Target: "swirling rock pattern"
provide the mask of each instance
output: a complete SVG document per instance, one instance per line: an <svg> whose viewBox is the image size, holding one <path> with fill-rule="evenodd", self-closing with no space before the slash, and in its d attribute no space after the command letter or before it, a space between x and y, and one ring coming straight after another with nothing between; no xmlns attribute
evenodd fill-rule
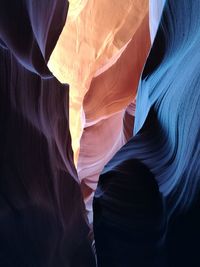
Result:
<svg viewBox="0 0 200 267"><path fill-rule="evenodd" d="M150 39L148 15L148 0L131 0L127 1L119 0L114 0L110 2L106 0L98 1L99 0L84 1L70 0L68 20L63 29L62 33L52 54L48 65L54 74L60 81L70 83L70 130L73 136L72 142L78 174L81 183L87 210L91 211L92 207L91 203L94 190L96 189L98 178L104 166L112 157L120 147L126 143L129 137L127 133L123 133L124 125L128 125L127 121L131 120L128 115L124 116L127 106L134 101L137 90L140 75L150 47ZM131 127L132 123L127 127Z"/></svg>
<svg viewBox="0 0 200 267"><path fill-rule="evenodd" d="M79 178L85 185L94 191L96 188L99 175L105 165L119 149L123 145L130 139L131 125L133 128L133 122L134 110L131 111L131 102L134 102L135 97L141 72L150 47L150 40L148 19L148 15L146 15L138 29L134 35L122 51L117 55L118 57L115 62L112 58L107 66L105 66L99 70L94 78L92 79L90 87L84 98L83 107L85 114L85 125L80 142L80 150L77 167ZM128 112L124 112L129 104ZM133 115L131 120L129 115ZM127 126L130 127L128 131Z"/></svg>
<svg viewBox="0 0 200 267"><path fill-rule="evenodd" d="M112 159L105 167L101 175L94 200L94 229L99 266L149 266L199 266L199 241L200 233L199 228L200 218L199 214L200 164L200 126L199 122L200 106L199 74L200 58L199 50L200 34L200 2L185 0L167 0L165 5L160 24L141 78L136 104L134 136Z"/></svg>
<svg viewBox="0 0 200 267"><path fill-rule="evenodd" d="M141 64L143 66L142 58L146 58L145 50L149 45L148 26L145 33L140 30L142 24L145 29L144 17L146 19L148 12L148 0L130 0L126 1L120 0L112 0L112 2L105 0L86 0L82 1L76 0L70 0L69 13L67 22L64 27L62 33L50 58L48 65L51 70L59 81L70 84L70 129L73 137L72 144L75 156L75 161L77 164L78 160L81 138L84 133L83 129L87 127L81 115L83 110L87 122L94 124L94 120L100 120L124 109L134 98L135 85L139 81L136 77L134 83L130 86L130 72L135 72L137 77ZM135 41L142 37L146 40L142 44L141 54L130 57L130 50L134 50L135 46L141 45L141 41ZM112 88L112 85L118 77L120 81L119 85ZM132 41L127 51L124 51L131 39ZM124 65L126 65L128 71L125 71ZM123 52L123 57L119 58ZM137 61L139 64L135 66Z"/></svg>
<svg viewBox="0 0 200 267"><path fill-rule="evenodd" d="M37 267L96 266L88 235L89 231L77 173L73 161L73 155L71 147L71 139L68 126L69 94L68 85L62 84L52 75L46 64L49 57L65 22L68 6L66 1L59 0L45 1L6 1L0 2L0 136L0 266L4 267L23 266L33 266Z"/></svg>
<svg viewBox="0 0 200 267"><path fill-rule="evenodd" d="M92 198L98 181L93 204L94 216L94 231L98 267L125 267L142 266L155 267L200 266L199 253L200 232L199 228L200 188L200 129L199 125L200 107L199 73L200 59L199 45L200 39L200 2L187 0L150 0L150 11L148 16L148 0L112 1L88 1L71 0L71 10L68 23L65 23L69 3L63 0L33 1L2 0L0 4L0 204L0 266L96 267L96 260L93 251L83 197L92 223ZM74 147L78 176L74 163L69 126L69 105L71 109L71 130L74 135ZM150 47L150 36L153 44L142 74L141 72ZM69 101L68 81L71 85L71 97ZM99 177L102 167L110 159ZM139 88L135 104L135 97L139 82Z"/></svg>

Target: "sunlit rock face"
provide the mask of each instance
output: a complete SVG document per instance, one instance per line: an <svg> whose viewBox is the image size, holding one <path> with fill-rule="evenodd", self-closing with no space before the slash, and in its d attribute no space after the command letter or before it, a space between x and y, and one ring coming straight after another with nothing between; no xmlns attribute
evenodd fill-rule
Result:
<svg viewBox="0 0 200 267"><path fill-rule="evenodd" d="M45 1L5 1L0 2L0 136L0 246L0 266L11 267L15 266L62 267L95 266L95 261L88 236L89 232L80 186L74 164L68 123L69 119L69 89L67 84L61 84L51 73L47 67L46 63L65 23L68 5L66 1L59 0Z"/></svg>
<svg viewBox="0 0 200 267"><path fill-rule="evenodd" d="M106 1L93 1L83 1L81 5L77 3L81 1L71 1L69 9L69 16L67 21L49 62L49 67L60 81L70 83L70 126L73 137L73 146L77 161L77 155L80 145L80 138L82 134L82 129L84 126L84 122L81 122L81 112L84 97L90 87L92 78L102 72L101 68L108 64L113 65L125 48L127 44L132 38L140 26L148 12L148 0L139 1L133 0L124 2L116 0L112 2ZM90 115L87 109L91 109L93 106L87 105L87 99L84 110L86 119ZM110 84L102 86L101 101L103 96ZM129 100L124 100L127 106L131 97L129 96ZM116 91L117 98L119 98L120 93ZM122 109L123 103L117 111ZM91 100L94 106L95 100ZM132 93L132 100L135 94ZM112 110L108 113L114 113ZM127 98L128 93L125 93ZM102 107L105 105L102 102ZM98 117L100 114L96 114Z"/></svg>
<svg viewBox="0 0 200 267"><path fill-rule="evenodd" d="M105 167L99 179L99 183L94 198L94 233L99 267L110 266L120 267L145 266L175 266L199 266L199 244L200 232L199 227L200 219L199 212L200 204L199 200L200 192L200 123L199 119L200 109L199 71L200 63L199 43L200 39L200 12L200 1L178 0L179 1L167 0L164 9L155 39L141 77L137 96L134 129L134 136L115 155ZM157 26L160 17L156 21Z"/></svg>
<svg viewBox="0 0 200 267"><path fill-rule="evenodd" d="M128 135L124 136L123 125L126 120L124 116L127 106L134 101L140 76L150 45L149 23L148 16L148 1L145 0L141 1L134 0L126 1L117 0L111 1L71 1L69 9L69 14L67 22L63 30L56 47L49 61L49 67L60 81L70 83L70 127L72 135L72 141L79 178L82 184L82 187L86 203L89 195L92 194L96 187L99 175L104 166L116 152L128 139Z"/></svg>
<svg viewBox="0 0 200 267"><path fill-rule="evenodd" d="M86 122L80 144L80 150L77 169L78 167L79 180L94 191L97 185L99 175L104 166L120 148L123 145L128 141L132 134L132 129L129 130L129 134L125 133L124 124L128 125L133 128L133 124L134 108L131 112L129 107L129 115L131 115L131 120L125 111L129 103L129 106L134 99L136 94L139 79L149 48L149 33L148 16L146 15L141 25L140 26L115 63L111 64L107 67L101 69L93 79L90 87L84 99L83 106L86 116Z"/></svg>

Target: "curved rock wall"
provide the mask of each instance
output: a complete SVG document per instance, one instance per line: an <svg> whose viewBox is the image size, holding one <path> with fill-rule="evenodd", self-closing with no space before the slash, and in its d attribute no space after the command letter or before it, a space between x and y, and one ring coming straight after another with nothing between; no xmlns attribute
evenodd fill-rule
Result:
<svg viewBox="0 0 200 267"><path fill-rule="evenodd" d="M84 205L76 170L73 161L73 155L71 147L71 139L69 131L69 92L68 85L62 84L53 76L47 67L46 62L65 23L68 5L66 1L5 1L0 2L0 136L0 246L0 266L52 266L58 267L65 266L95 266L95 261L89 238L89 229L86 218Z"/></svg>
<svg viewBox="0 0 200 267"><path fill-rule="evenodd" d="M200 58L199 52L200 30L199 2L186 0L182 1L167 0L165 5L160 24L150 53L143 71L137 96L134 130L134 136L111 160L105 167L100 177L94 200L94 229L99 266L181 266L199 266L199 239L200 235L199 226L200 221L199 212L200 148L199 144L200 138L199 118L200 106L199 74Z"/></svg>

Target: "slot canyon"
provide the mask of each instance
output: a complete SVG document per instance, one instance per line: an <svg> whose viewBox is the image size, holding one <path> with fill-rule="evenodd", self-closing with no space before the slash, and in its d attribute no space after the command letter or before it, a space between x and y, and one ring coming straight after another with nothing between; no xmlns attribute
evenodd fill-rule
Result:
<svg viewBox="0 0 200 267"><path fill-rule="evenodd" d="M0 0L0 267L200 267L200 77L200 0L18 0Z"/></svg>

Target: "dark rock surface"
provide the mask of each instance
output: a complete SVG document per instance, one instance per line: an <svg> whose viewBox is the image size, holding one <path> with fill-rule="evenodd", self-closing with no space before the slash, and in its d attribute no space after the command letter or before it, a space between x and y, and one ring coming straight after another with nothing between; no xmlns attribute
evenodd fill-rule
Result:
<svg viewBox="0 0 200 267"><path fill-rule="evenodd" d="M25 266L38 267L95 266L94 256L88 236L89 230L86 219L84 206L76 171L74 166L68 122L69 107L68 102L68 85L62 85L56 80L48 69L46 63L61 31L66 19L68 5L66 1L29 1L1 1L0 8L0 144L0 267L21 267Z"/></svg>

